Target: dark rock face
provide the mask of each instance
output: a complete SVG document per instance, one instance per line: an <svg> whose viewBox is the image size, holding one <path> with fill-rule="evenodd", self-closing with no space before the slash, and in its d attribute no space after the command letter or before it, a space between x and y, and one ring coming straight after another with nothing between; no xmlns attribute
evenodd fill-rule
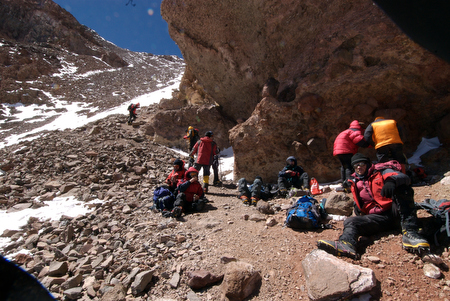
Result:
<svg viewBox="0 0 450 301"><path fill-rule="evenodd" d="M331 156L334 138L355 119L368 124L378 116L396 119L405 131L405 153L409 157L423 137L437 136L443 141L449 141L447 132L443 131L450 109L448 83L450 79L450 66L412 41L378 8L370 1L274 1L256 1L243 3L239 1L225 1L217 2L192 0L181 3L164 0L161 7L163 16L168 22L171 36L179 45L191 74L180 88L181 93L193 88L221 105L225 114L235 120L247 120L230 131L230 138L235 154L235 177L254 177L258 174L272 181L290 154L298 157L300 163L309 173L320 181L338 179L339 161ZM262 99L263 85L271 76L280 82L276 97Z"/></svg>

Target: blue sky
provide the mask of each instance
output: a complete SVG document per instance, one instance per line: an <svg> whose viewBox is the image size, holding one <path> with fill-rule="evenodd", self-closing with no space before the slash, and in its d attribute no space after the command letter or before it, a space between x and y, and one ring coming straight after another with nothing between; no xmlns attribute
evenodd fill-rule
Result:
<svg viewBox="0 0 450 301"><path fill-rule="evenodd" d="M160 7L162 0L52 0L72 14L81 24L85 25L94 30L102 37L120 47L128 49L133 51L146 52L159 55L175 55L182 57L181 53L178 47L169 35L167 22L161 16L160 11Z"/></svg>

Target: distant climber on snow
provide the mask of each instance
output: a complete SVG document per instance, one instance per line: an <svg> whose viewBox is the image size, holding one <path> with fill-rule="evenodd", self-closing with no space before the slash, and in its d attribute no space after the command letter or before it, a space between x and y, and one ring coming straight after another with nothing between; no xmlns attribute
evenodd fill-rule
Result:
<svg viewBox="0 0 450 301"><path fill-rule="evenodd" d="M136 120L137 117L136 112L137 109L140 108L140 103L136 103L138 104L131 104L128 106L129 116L128 121L128 125L131 125L134 120Z"/></svg>

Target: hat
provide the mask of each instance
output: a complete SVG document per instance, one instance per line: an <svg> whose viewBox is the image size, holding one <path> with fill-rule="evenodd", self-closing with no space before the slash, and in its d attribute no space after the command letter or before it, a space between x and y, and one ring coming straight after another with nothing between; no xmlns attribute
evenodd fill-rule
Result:
<svg viewBox="0 0 450 301"><path fill-rule="evenodd" d="M205 133L205 136L210 137L214 136L213 135L213 132L211 131L209 131Z"/></svg>
<svg viewBox="0 0 450 301"><path fill-rule="evenodd" d="M370 159L364 155L360 153L356 153L356 154L352 156L351 160L351 164L352 166L356 164L356 163L363 162L367 162L365 163L370 164Z"/></svg>
<svg viewBox="0 0 450 301"><path fill-rule="evenodd" d="M181 167L184 165L183 161L181 159L177 158L173 163L173 165L177 165Z"/></svg>

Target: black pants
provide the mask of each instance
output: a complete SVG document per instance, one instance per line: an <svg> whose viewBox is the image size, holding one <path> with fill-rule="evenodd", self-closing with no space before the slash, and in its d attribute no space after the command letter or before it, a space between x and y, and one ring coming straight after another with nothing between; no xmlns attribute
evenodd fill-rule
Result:
<svg viewBox="0 0 450 301"><path fill-rule="evenodd" d="M350 178L351 175L354 171L353 167L351 164L351 159L353 155L354 154L339 154L337 156L340 161L341 165L340 171L341 173L341 178L343 182L347 179Z"/></svg>
<svg viewBox="0 0 450 301"><path fill-rule="evenodd" d="M309 177L307 173L303 171L303 174L298 178L296 177L292 178L292 181L289 181L287 178L283 177L278 177L278 186L280 190L284 189L288 190L289 188L294 187L300 189L302 188L309 189Z"/></svg>
<svg viewBox="0 0 450 301"><path fill-rule="evenodd" d="M356 246L359 236L369 236L400 227L403 229L408 230L417 230L417 218L414 200L414 192L412 188L403 184L402 186L397 187L394 193L392 209L380 214L374 214L354 216L347 218L344 222L344 229L342 234L339 238L339 240L343 240Z"/></svg>
<svg viewBox="0 0 450 301"><path fill-rule="evenodd" d="M136 121L137 116L132 112L130 111L129 117L128 119L128 123L129 123L131 124L135 119Z"/></svg>
<svg viewBox="0 0 450 301"><path fill-rule="evenodd" d="M180 206L183 208L183 212L198 212L203 210L205 206L206 201L204 199L200 199L193 202L186 201L186 197L185 193L179 192L181 193L178 193L174 203L174 206Z"/></svg>
<svg viewBox="0 0 450 301"><path fill-rule="evenodd" d="M210 165L204 165L196 163L194 163L194 168L200 172L202 168L203 170L203 176L209 176L210 174Z"/></svg>
<svg viewBox="0 0 450 301"><path fill-rule="evenodd" d="M213 183L219 182L220 181L219 176L219 158L217 157L218 158L214 158L212 166L213 171L214 179Z"/></svg>
<svg viewBox="0 0 450 301"><path fill-rule="evenodd" d="M379 148L376 150L376 154L378 162L387 162L391 160L395 160L399 162L401 164L406 164L406 158L403 152L403 144L391 144L389 145L383 146Z"/></svg>

